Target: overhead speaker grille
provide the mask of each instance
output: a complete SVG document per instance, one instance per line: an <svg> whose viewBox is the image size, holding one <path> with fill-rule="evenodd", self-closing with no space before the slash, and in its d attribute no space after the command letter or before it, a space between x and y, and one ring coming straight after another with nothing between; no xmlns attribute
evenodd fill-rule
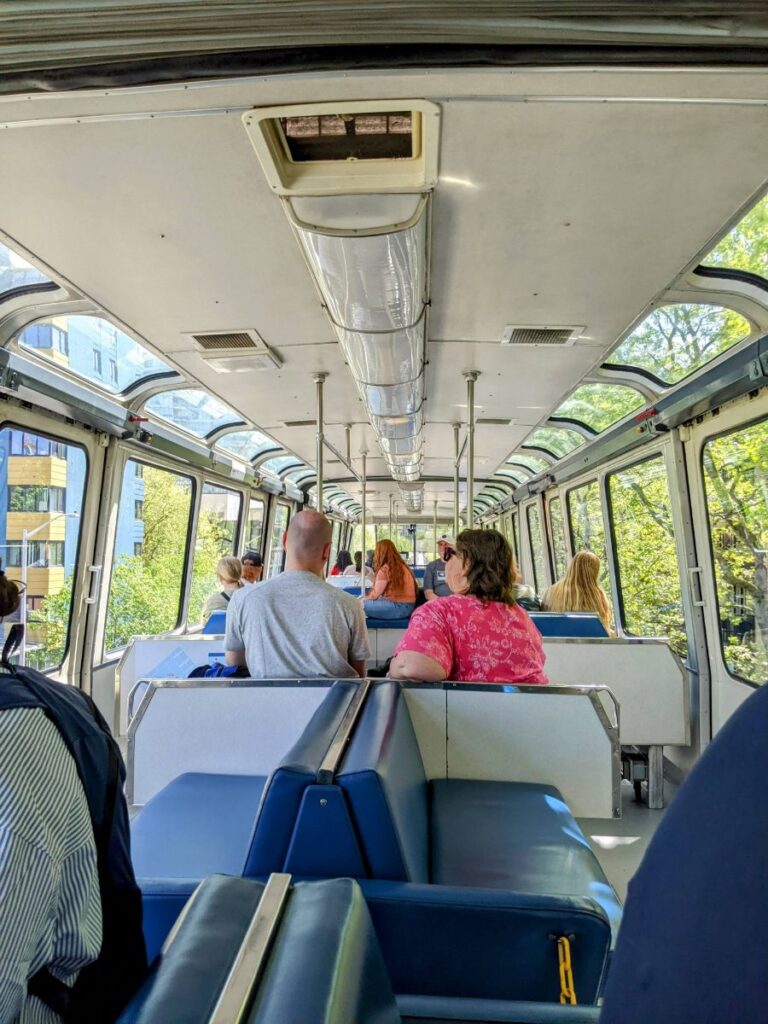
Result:
<svg viewBox="0 0 768 1024"><path fill-rule="evenodd" d="M256 330L248 330L195 333L190 335L199 351L200 358L204 359L209 367L219 373L235 373L266 370L280 367L282 360L263 340Z"/></svg>
<svg viewBox="0 0 768 1024"><path fill-rule="evenodd" d="M197 344L203 351L208 352L239 350L263 350L263 343L258 343L249 332L228 332L222 333L192 334L192 336Z"/></svg>
<svg viewBox="0 0 768 1024"><path fill-rule="evenodd" d="M584 326L547 326L525 325L508 325L505 329L501 343L506 345L529 346L572 346L584 330Z"/></svg>

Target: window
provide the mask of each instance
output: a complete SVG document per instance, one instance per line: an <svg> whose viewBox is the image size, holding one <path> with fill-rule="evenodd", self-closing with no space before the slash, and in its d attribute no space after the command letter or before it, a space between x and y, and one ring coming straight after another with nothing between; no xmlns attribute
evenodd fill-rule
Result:
<svg viewBox="0 0 768 1024"><path fill-rule="evenodd" d="M8 512L38 513L61 512L65 511L66 499L66 489L61 487L50 487L36 484L28 485L13 485L8 487Z"/></svg>
<svg viewBox="0 0 768 1024"><path fill-rule="evenodd" d="M181 389L154 395L145 404L145 411L199 438L228 424L236 425L240 420L238 414L204 391L195 389Z"/></svg>
<svg viewBox="0 0 768 1024"><path fill-rule="evenodd" d="M626 632L633 635L654 637L666 636L675 650L684 655L686 647L681 591L666 469L662 455L657 455L608 476L610 515L616 559L622 623Z"/></svg>
<svg viewBox="0 0 768 1024"><path fill-rule="evenodd" d="M279 451L280 447L275 440L257 430L241 430L226 434L216 442L216 446L225 452L243 461L250 462L260 454L272 450Z"/></svg>
<svg viewBox="0 0 768 1024"><path fill-rule="evenodd" d="M252 550L257 552L261 552L262 548L265 508L265 504L263 500L256 498L250 498L249 505L246 539L244 550Z"/></svg>
<svg viewBox="0 0 768 1024"><path fill-rule="evenodd" d="M332 524L332 544L328 564L331 568L335 563L341 544L342 524L337 521Z"/></svg>
<svg viewBox="0 0 768 1024"><path fill-rule="evenodd" d="M560 497L556 496L549 501L549 517L554 561L555 577L560 580L565 574L567 567L567 558L565 532L562 504Z"/></svg>
<svg viewBox="0 0 768 1024"><path fill-rule="evenodd" d="M704 448L703 461L707 509L715 576L723 657L730 673L751 683L765 683L768 678L768 419L708 441Z"/></svg>
<svg viewBox="0 0 768 1024"><path fill-rule="evenodd" d="M143 552L143 542L134 542L134 556L138 557L142 556Z"/></svg>
<svg viewBox="0 0 768 1024"><path fill-rule="evenodd" d="M585 384L576 389L557 409L553 415L580 421L597 432L602 432L644 404L645 401L641 393L633 388L623 385L596 382Z"/></svg>
<svg viewBox="0 0 768 1024"><path fill-rule="evenodd" d="M119 509L114 557L106 620L106 650L113 651L123 647L133 635L163 633L178 626L192 505L193 485L189 478L148 465L144 467L143 479L137 478L135 461L129 460L125 466ZM136 521L136 487L142 487L143 521ZM140 554L136 554L138 544L142 545Z"/></svg>
<svg viewBox="0 0 768 1024"><path fill-rule="evenodd" d="M732 310L720 306L674 303L656 308L611 354L605 366L609 368L616 365L635 367L645 370L663 386L675 384L748 336L751 331L750 324L744 317Z"/></svg>
<svg viewBox="0 0 768 1024"><path fill-rule="evenodd" d="M519 568L520 558L520 552L518 536L518 521L517 512L513 512L509 517L510 533L510 542L515 558L515 560Z"/></svg>
<svg viewBox="0 0 768 1024"><path fill-rule="evenodd" d="M144 516L144 503L142 499L136 499L134 502L134 516L136 520L143 520Z"/></svg>
<svg viewBox="0 0 768 1024"><path fill-rule="evenodd" d="M706 266L745 271L768 279L768 195L762 198L746 215L710 252L701 262Z"/></svg>
<svg viewBox="0 0 768 1024"><path fill-rule="evenodd" d="M575 431L567 428L552 426L538 428L526 440L523 447L531 447L541 448L551 453L558 459L564 457L585 442L582 436Z"/></svg>
<svg viewBox="0 0 768 1024"><path fill-rule="evenodd" d="M0 295L9 291L22 287L50 283L50 278L34 267L19 255L0 242Z"/></svg>
<svg viewBox="0 0 768 1024"><path fill-rule="evenodd" d="M541 457L515 451L507 460L507 465L521 467L528 470L534 475L548 468L549 462Z"/></svg>
<svg viewBox="0 0 768 1024"><path fill-rule="evenodd" d="M120 393L145 378L172 373L172 368L104 318L86 315L74 315L42 320L25 328L18 338L19 347L35 352L38 356L59 366L63 365L86 381L111 394ZM103 379L103 361L109 359L109 380Z"/></svg>
<svg viewBox="0 0 768 1024"><path fill-rule="evenodd" d="M221 557L234 554L237 529L242 505L242 495L238 492L205 481L203 488L198 522L195 537L195 548L192 573L192 580L188 612L188 624L199 624L206 597L220 589L216 574L216 564Z"/></svg>
<svg viewBox="0 0 768 1024"><path fill-rule="evenodd" d="M608 593L610 587L606 551L605 533L599 486L596 480L569 491L566 497L572 549L575 554L582 550L589 550L599 556L601 562L600 583Z"/></svg>
<svg viewBox="0 0 768 1024"><path fill-rule="evenodd" d="M272 578L282 572L284 559L284 552L282 548L282 538L290 520L290 510L288 506L278 501L275 512L270 541L268 569L268 578Z"/></svg>
<svg viewBox="0 0 768 1024"><path fill-rule="evenodd" d="M5 427L0 430L0 467L8 467L9 456L41 456L45 462L23 457L11 464L13 485L7 486L8 472L0 477L0 489L8 492L0 498L0 555L10 578L26 586L26 664L42 670L51 669L61 664L67 651L74 580L80 529L80 512L87 474L87 458L82 448L17 428ZM22 568L22 530L27 530L26 567ZM34 483L42 479L55 479L58 486ZM14 621L19 621L23 615L17 614Z"/></svg>
<svg viewBox="0 0 768 1024"><path fill-rule="evenodd" d="M271 475L279 478L282 471L290 467L298 468L304 465L293 455L288 456L280 456L266 460L258 466L258 473Z"/></svg>
<svg viewBox="0 0 768 1024"><path fill-rule="evenodd" d="M534 574L534 588L540 595L547 586L542 530L539 510L536 505L530 505L526 510L526 517L528 529L529 549L532 561Z"/></svg>

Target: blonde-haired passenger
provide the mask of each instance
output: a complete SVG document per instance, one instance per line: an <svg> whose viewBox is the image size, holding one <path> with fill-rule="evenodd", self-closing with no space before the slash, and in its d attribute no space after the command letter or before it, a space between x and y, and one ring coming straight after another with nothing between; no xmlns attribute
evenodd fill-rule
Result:
<svg viewBox="0 0 768 1024"><path fill-rule="evenodd" d="M592 612L597 613L608 634L613 636L611 607L607 594L598 582L601 563L599 557L589 550L582 550L575 555L564 577L547 589L541 600L542 611L565 612Z"/></svg>
<svg viewBox="0 0 768 1024"><path fill-rule="evenodd" d="M201 624L205 625L213 612L227 609L232 594L243 587L242 574L242 564L239 558L232 556L226 556L219 559L216 567L217 581L220 589L207 598L203 607L201 618Z"/></svg>

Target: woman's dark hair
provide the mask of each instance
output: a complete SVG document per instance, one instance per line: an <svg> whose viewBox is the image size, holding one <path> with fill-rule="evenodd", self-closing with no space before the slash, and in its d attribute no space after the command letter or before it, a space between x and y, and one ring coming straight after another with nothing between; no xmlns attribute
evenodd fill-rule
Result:
<svg viewBox="0 0 768 1024"><path fill-rule="evenodd" d="M348 567L353 564L353 561L349 551L345 549L340 549L337 555L335 566L341 573Z"/></svg>
<svg viewBox="0 0 768 1024"><path fill-rule="evenodd" d="M354 554L354 563L356 572L362 572L362 552L357 550Z"/></svg>
<svg viewBox="0 0 768 1024"><path fill-rule="evenodd" d="M464 568L468 583L467 593L485 601L501 602L507 605L515 605L514 586L517 569L511 549L505 537L496 530L469 529L461 532L456 539L456 551L464 560Z"/></svg>
<svg viewBox="0 0 768 1024"><path fill-rule="evenodd" d="M19 608L22 592L18 584L13 581L7 579L1 567L2 563L0 559L0 618L13 614Z"/></svg>

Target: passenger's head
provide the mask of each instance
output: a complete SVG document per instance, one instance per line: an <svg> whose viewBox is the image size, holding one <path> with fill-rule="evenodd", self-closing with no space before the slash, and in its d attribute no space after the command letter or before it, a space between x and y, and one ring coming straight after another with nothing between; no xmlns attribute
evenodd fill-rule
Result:
<svg viewBox="0 0 768 1024"><path fill-rule="evenodd" d="M356 551L354 554L354 562L355 568L357 572L362 572L362 551Z"/></svg>
<svg viewBox="0 0 768 1024"><path fill-rule="evenodd" d="M242 558L242 576L245 581L251 583L257 582L261 579L263 568L263 562L262 557L258 552L251 550L247 550Z"/></svg>
<svg viewBox="0 0 768 1024"><path fill-rule="evenodd" d="M353 564L352 557L349 551L345 549L340 549L337 555L335 566L341 573L348 567Z"/></svg>
<svg viewBox="0 0 768 1024"><path fill-rule="evenodd" d="M563 579L550 588L547 604L549 610L563 612L594 612L598 614L606 629L610 631L611 611L609 600L599 581L599 576L601 563L599 557L590 550L582 550L575 555Z"/></svg>
<svg viewBox="0 0 768 1024"><path fill-rule="evenodd" d="M374 551L373 568L376 573L386 566L389 574L389 585L394 589L399 589L405 583L406 573L410 572L401 555L391 540L384 539L378 542Z"/></svg>
<svg viewBox="0 0 768 1024"><path fill-rule="evenodd" d="M445 546L443 557L446 562L446 581L454 593L472 595L484 601L500 602L509 605L515 604L513 585L517 569L511 549L503 535L494 530L469 529L461 532L456 539L455 548Z"/></svg>
<svg viewBox="0 0 768 1024"><path fill-rule="evenodd" d="M332 524L321 512L307 509L299 512L291 520L283 541L286 554L285 570L300 570L312 572L323 577L332 544Z"/></svg>
<svg viewBox="0 0 768 1024"><path fill-rule="evenodd" d="M578 591L588 591L598 584L601 563L599 558L593 551L583 550L576 554L566 572L565 579L568 585Z"/></svg>
<svg viewBox="0 0 768 1024"><path fill-rule="evenodd" d="M239 558L232 556L226 556L219 559L216 569L219 585L223 587L242 587L242 565Z"/></svg>
<svg viewBox="0 0 768 1024"><path fill-rule="evenodd" d="M375 553L373 549L368 549L366 552L366 565L372 568L373 566Z"/></svg>
<svg viewBox="0 0 768 1024"><path fill-rule="evenodd" d="M1 568L2 563L0 560L0 618L3 618L14 613L18 609L20 604L22 591L18 584L8 579Z"/></svg>

